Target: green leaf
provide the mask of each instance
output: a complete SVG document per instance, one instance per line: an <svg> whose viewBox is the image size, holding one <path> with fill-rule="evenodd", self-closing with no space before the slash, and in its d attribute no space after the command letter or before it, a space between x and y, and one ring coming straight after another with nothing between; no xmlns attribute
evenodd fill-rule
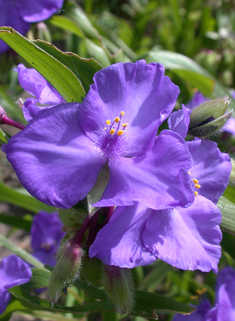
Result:
<svg viewBox="0 0 235 321"><path fill-rule="evenodd" d="M146 318L153 318L154 316L154 310L158 311L158 310L171 312L178 313L188 314L195 310L195 308L167 297L159 294L139 291L136 291L136 304L131 314L132 314Z"/></svg>
<svg viewBox="0 0 235 321"><path fill-rule="evenodd" d="M87 93L90 88L90 86L93 82L93 77L96 72L102 69L102 66L95 60L91 58L90 59L82 58L79 56L73 53L69 52L63 52L51 44L44 41L36 40L38 41L34 41L34 43L63 64L63 65L67 67L75 74L82 84Z"/></svg>
<svg viewBox="0 0 235 321"><path fill-rule="evenodd" d="M1 245L17 255L27 262L40 269L45 269L43 264L30 254L26 251L19 247L11 241L5 237L1 234L0 235L0 243Z"/></svg>
<svg viewBox="0 0 235 321"><path fill-rule="evenodd" d="M174 52L163 50L152 50L147 54L145 58L147 63L154 62L158 62L164 64L165 68L170 70L180 76L181 78L195 87L205 95L210 97L212 92L213 91L217 98L227 96L231 97L231 102L230 106L235 110L235 102L230 93L225 87L216 80L213 76L197 63L191 59L181 54Z"/></svg>
<svg viewBox="0 0 235 321"><path fill-rule="evenodd" d="M59 27L62 29L69 31L73 33L81 38L85 38L84 34L80 27L79 28L78 24L73 21L69 18L65 16L57 15L53 15L49 22L50 23L55 26Z"/></svg>
<svg viewBox="0 0 235 321"><path fill-rule="evenodd" d="M0 215L0 222L17 228L20 228L28 232L30 231L31 226L31 222L29 220L20 218L21 217L15 217L7 215L1 214Z"/></svg>
<svg viewBox="0 0 235 321"><path fill-rule="evenodd" d="M160 260L158 260L154 265L152 271L146 275L147 276L143 279L138 288L138 290L146 290L152 292L156 290L161 281L165 278L169 271L170 271L174 268L172 266Z"/></svg>
<svg viewBox="0 0 235 321"><path fill-rule="evenodd" d="M28 193L28 195L23 192L18 191L11 188L7 186L0 182L0 201L10 203L31 211L35 213L37 213L41 210L51 212L55 211L55 208L47 205L39 201L30 195Z"/></svg>
<svg viewBox="0 0 235 321"><path fill-rule="evenodd" d="M69 18L82 30L86 37L93 39L99 40L100 38L100 36L96 29L93 27L90 21L81 7L80 7L75 3L69 2L65 4L65 16Z"/></svg>
<svg viewBox="0 0 235 321"><path fill-rule="evenodd" d="M103 67L106 67L110 65L111 63L108 56L103 48L92 41L86 38L85 43L90 56L94 57Z"/></svg>
<svg viewBox="0 0 235 321"><path fill-rule="evenodd" d="M81 102L85 94L84 90L79 80L72 71L52 56L40 48L35 44L24 37L19 33L12 28L8 27L0 27L0 38L4 41L14 50L20 55L29 63L44 77L49 81L62 96L67 102Z"/></svg>
<svg viewBox="0 0 235 321"><path fill-rule="evenodd" d="M27 312L31 311L20 302L20 301L13 298L8 305L4 313L0 315L0 321L6 321L10 320L10 319L12 315L15 311L23 311Z"/></svg>
<svg viewBox="0 0 235 321"><path fill-rule="evenodd" d="M0 129L0 142L1 144L6 143L7 143L8 140L7 139L6 135L2 129Z"/></svg>
<svg viewBox="0 0 235 321"><path fill-rule="evenodd" d="M129 314L135 316L139 316L149 319L153 318L154 310L158 310L172 312L182 313L186 314L191 312L195 310L194 308L190 306L180 302L174 300L162 295L158 294L139 291L135 291L135 306L133 311ZM107 297L105 291L98 288L89 284L89 285L85 282L79 279L74 282L80 289L84 289L89 295L90 297L95 298L101 300L105 300Z"/></svg>
<svg viewBox="0 0 235 321"><path fill-rule="evenodd" d="M199 65L191 59L181 54L173 52L163 50L159 51L155 50L151 50L145 58L147 63L154 62L158 62L164 64L165 68L170 70L179 75L180 77L189 82L204 94L208 96L210 95L214 87L214 80L212 76L205 70Z"/></svg>
<svg viewBox="0 0 235 321"><path fill-rule="evenodd" d="M235 235L235 204L233 203L223 196L222 196L217 204L222 214L222 218L221 229L224 231Z"/></svg>

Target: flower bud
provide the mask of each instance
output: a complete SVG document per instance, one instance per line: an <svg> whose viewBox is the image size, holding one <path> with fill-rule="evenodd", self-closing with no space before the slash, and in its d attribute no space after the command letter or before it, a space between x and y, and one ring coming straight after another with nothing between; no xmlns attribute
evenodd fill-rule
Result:
<svg viewBox="0 0 235 321"><path fill-rule="evenodd" d="M60 256L58 261L52 273L49 283L49 295L52 302L58 301L62 293L62 291L66 291L67 287L73 284L74 280L78 277L83 252L81 246L75 242L75 237L66 242L63 246L60 252Z"/></svg>
<svg viewBox="0 0 235 321"><path fill-rule="evenodd" d="M102 286L102 281L103 267L103 262L95 257L91 259L88 255L84 255L83 260L83 262L80 273L80 277L85 279L94 285L99 287Z"/></svg>
<svg viewBox="0 0 235 321"><path fill-rule="evenodd" d="M231 116L232 115L232 111L226 113L226 110L230 102L226 96L222 98L207 101L194 109L193 110L190 115L190 121L188 133L194 136L201 138L206 137L220 130Z"/></svg>
<svg viewBox="0 0 235 321"><path fill-rule="evenodd" d="M103 285L106 292L111 301L113 302L117 309L117 312L123 314L128 314L133 309L134 303L134 287L131 270L129 269L123 269L117 266L113 266L105 265L103 275Z"/></svg>

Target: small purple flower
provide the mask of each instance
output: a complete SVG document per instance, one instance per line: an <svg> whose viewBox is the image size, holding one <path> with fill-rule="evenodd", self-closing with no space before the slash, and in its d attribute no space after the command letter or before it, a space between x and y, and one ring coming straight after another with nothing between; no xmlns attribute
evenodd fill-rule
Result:
<svg viewBox="0 0 235 321"><path fill-rule="evenodd" d="M3 258L0 263L0 315L3 314L10 300L11 295L10 294L7 290L8 290L15 286L21 285L26 283L31 279L32 273L30 268L29 265L20 258L15 255L10 255L10 256Z"/></svg>
<svg viewBox="0 0 235 321"><path fill-rule="evenodd" d="M28 31L30 27L30 23L42 21L48 19L52 14L56 13L58 9L62 7L63 3L63 0L16 0L18 1L12 0L0 0L0 18L1 26L8 26L12 27L16 30L22 34L24 34ZM9 48L7 44L0 39L0 54L4 52Z"/></svg>
<svg viewBox="0 0 235 321"><path fill-rule="evenodd" d="M215 143L207 140L198 140L187 143L193 162L193 164L189 172L195 196L195 201L190 207L186 208L177 207L161 211L148 208L142 204L138 204L128 207L117 207L109 223L102 228L98 233L94 242L90 248L89 253L90 257L97 257L102 260L105 264L119 266L125 268L131 268L141 265L147 265L158 259L158 258L178 268L192 270L199 269L202 271L207 272L211 270L217 271L217 265L221 255L220 243L222 236L219 225L221 221L221 212L215 204L224 191L228 183L229 176L231 169L231 163L228 155L220 152Z"/></svg>
<svg viewBox="0 0 235 321"><path fill-rule="evenodd" d="M23 113L26 120L29 121L37 115L42 109L49 108L62 103L65 103L65 101L62 97L51 85L48 81L44 78L34 69L27 69L23 64L19 64L15 69L18 73L19 82L22 88L30 94L37 98L27 98L23 105ZM44 105L39 107L38 104Z"/></svg>
<svg viewBox="0 0 235 321"><path fill-rule="evenodd" d="M49 213L41 211L36 215L33 219L31 230L31 244L33 251L32 255L34 256L43 263L54 267L56 263L55 257L59 246L62 239L65 234L62 230L62 224L59 218L58 213Z"/></svg>
<svg viewBox="0 0 235 321"><path fill-rule="evenodd" d="M234 269L230 267L226 267L219 273L217 278L215 306L210 309L209 300L202 300L199 306L197 311L193 312L190 316L185 316L178 314L174 317L172 321L234 321L235 319L235 273Z"/></svg>
<svg viewBox="0 0 235 321"><path fill-rule="evenodd" d="M164 131L156 138L158 127L169 115L174 107L179 90L164 73L164 67L160 64L152 63L148 65L142 60L135 63L118 63L97 72L94 77L94 82L83 102L63 104L42 111L36 115L26 128L9 140L8 144L3 145L3 149L16 172L23 186L35 197L47 204L63 208L70 208L87 195L94 185L101 170L105 165L109 167L109 180L101 199L94 205L99 207L114 206L128 206L140 202L151 208L158 209L163 209L175 206L185 206L193 202L193 194L188 171L191 166L191 157L186 145L181 136L171 131Z"/></svg>

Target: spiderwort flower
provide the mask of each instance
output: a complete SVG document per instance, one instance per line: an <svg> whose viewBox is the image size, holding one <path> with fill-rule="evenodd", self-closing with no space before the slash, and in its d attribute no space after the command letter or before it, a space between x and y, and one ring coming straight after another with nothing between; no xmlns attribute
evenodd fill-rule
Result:
<svg viewBox="0 0 235 321"><path fill-rule="evenodd" d="M210 304L208 300L203 300L201 301L197 311L194 311L191 315L185 316L178 314L174 317L172 321L231 321L235 321L235 294L234 290L235 286L235 273L234 269L230 267L226 267L219 273L217 278L216 293L215 306L212 308L210 308Z"/></svg>
<svg viewBox="0 0 235 321"><path fill-rule="evenodd" d="M29 121L43 109L46 108L50 108L54 106L66 102L63 98L51 85L48 81L44 78L33 68L27 69L23 64L19 64L15 69L18 73L19 82L22 88L30 94L37 98L27 98L23 105L23 113L26 120ZM44 105L39 107L38 104Z"/></svg>
<svg viewBox="0 0 235 321"><path fill-rule="evenodd" d="M25 262L20 258L15 255L10 255L10 256L3 258L0 263L0 315L4 312L10 300L11 296L9 292L7 290L11 289L12 287L27 283L31 278L32 274L31 270L28 264Z"/></svg>
<svg viewBox="0 0 235 321"><path fill-rule="evenodd" d="M56 262L55 257L59 246L62 239L65 234L62 230L62 224L59 218L59 214L55 212L53 213L49 213L41 211L35 216L34 216L30 233L31 235L31 244L33 251L33 256L34 256L43 263L48 265L55 266Z"/></svg>
<svg viewBox="0 0 235 321"><path fill-rule="evenodd" d="M153 63L148 65L142 60L135 63L118 63L97 72L94 77L94 82L83 102L63 104L42 111L18 134L9 140L8 144L3 145L3 149L16 172L23 186L35 197L47 204L63 208L70 208L85 197L93 187L102 168L108 165L110 174L108 183L100 200L93 205L101 207L112 206L134 205L138 201L151 208L158 209L163 209L175 206L186 206L193 201L194 196L191 187L188 171L191 166L191 158L184 140L177 134L171 131L164 131L156 138L158 127L169 115L174 107L179 90L164 73L164 67L160 64Z"/></svg>
<svg viewBox="0 0 235 321"><path fill-rule="evenodd" d="M189 172L195 196L195 201L189 208L176 207L165 210L154 210L147 207L142 204L138 204L128 207L117 207L112 216L108 224L103 227L98 233L94 242L90 248L89 253L90 257L96 257L103 261L105 264L114 265L125 268L131 268L141 265L147 265L158 259L158 258L178 268L191 270L200 269L201 271L208 272L212 269L216 272L219 259L221 254L220 243L222 236L219 226L221 219L221 212L215 204L224 191L228 183L231 166L230 158L227 154L221 153L214 142L200 139L187 143L193 162L192 166Z"/></svg>
<svg viewBox="0 0 235 321"><path fill-rule="evenodd" d="M0 16L1 26L8 26L12 27L16 30L22 34L24 34L28 31L30 27L30 23L42 21L47 19L53 14L60 8L61 8L63 4L63 0L36 0L38 1L30 0L16 0L18 1L10 0L0 0ZM7 44L0 39L0 54L4 52L9 48Z"/></svg>

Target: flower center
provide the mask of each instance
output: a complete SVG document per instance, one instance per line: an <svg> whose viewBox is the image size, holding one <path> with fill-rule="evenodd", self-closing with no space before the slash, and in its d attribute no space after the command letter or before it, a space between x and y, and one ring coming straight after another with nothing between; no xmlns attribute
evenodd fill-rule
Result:
<svg viewBox="0 0 235 321"><path fill-rule="evenodd" d="M123 123L122 125L122 129L120 129L120 125L122 116L124 116L124 111L121 111L119 117L117 117L113 120L112 124L110 120L106 120L106 124L111 126L108 127L110 128L105 127L104 130L109 130L110 135L114 135L115 133L119 136L123 135L124 131L128 124L129 123Z"/></svg>
<svg viewBox="0 0 235 321"><path fill-rule="evenodd" d="M127 127L128 123L121 123L121 118L125 115L124 111L121 111L119 117L115 117L113 121L109 120L110 119L106 120L106 125L109 125L106 127L104 127L105 132L104 136L102 140L101 148L103 152L107 158L111 158L115 156L120 155L122 150L122 144L120 144L120 139L121 137L124 133L125 128Z"/></svg>
<svg viewBox="0 0 235 321"><path fill-rule="evenodd" d="M200 186L199 182L195 177L193 180L192 178L193 189L199 189L201 188L201 184ZM198 191L196 190L194 192L195 197L196 196L198 195ZM188 171L189 175L191 175L190 171L189 173Z"/></svg>

